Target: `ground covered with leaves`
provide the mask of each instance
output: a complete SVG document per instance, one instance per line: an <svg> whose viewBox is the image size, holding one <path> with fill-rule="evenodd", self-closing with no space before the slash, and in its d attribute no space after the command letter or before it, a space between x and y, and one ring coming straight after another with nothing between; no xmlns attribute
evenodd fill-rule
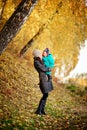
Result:
<svg viewBox="0 0 87 130"><path fill-rule="evenodd" d="M9 52L4 52L0 58L0 130L86 130L87 128L87 86L84 91L77 90L75 86L71 86L60 84L58 83L54 77L53 78L54 89L49 95L46 106L46 111L47 115L43 116L37 115L35 113L39 101L42 95L39 89L38 82L38 75L31 63L27 60L18 56L10 54Z"/></svg>

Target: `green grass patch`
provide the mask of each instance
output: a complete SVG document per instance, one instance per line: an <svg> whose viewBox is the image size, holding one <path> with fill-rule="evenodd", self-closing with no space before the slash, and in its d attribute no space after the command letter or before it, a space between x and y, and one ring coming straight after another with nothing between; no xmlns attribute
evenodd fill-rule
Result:
<svg viewBox="0 0 87 130"><path fill-rule="evenodd" d="M87 90L86 91L87 88L84 89L86 90L81 90L79 87L72 84L66 87L69 91L70 91L76 94L77 95L81 96L80 97L84 96Z"/></svg>
<svg viewBox="0 0 87 130"><path fill-rule="evenodd" d="M72 92L76 92L77 88L78 89L75 85L71 84L73 85L67 86L67 89L71 91Z"/></svg>
<svg viewBox="0 0 87 130"><path fill-rule="evenodd" d="M16 129L21 130L25 130L27 126L27 124L23 122L24 123L19 123L15 121L12 119L4 119L6 120L2 120L0 123L0 130L12 130Z"/></svg>

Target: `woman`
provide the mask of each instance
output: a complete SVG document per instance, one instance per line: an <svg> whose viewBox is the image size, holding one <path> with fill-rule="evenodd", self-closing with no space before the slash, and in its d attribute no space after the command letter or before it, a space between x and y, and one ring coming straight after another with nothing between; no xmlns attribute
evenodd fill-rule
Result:
<svg viewBox="0 0 87 130"><path fill-rule="evenodd" d="M53 88L52 81L48 81L48 76L47 78L46 72L50 71L50 69L44 66L46 65L43 64L42 57L42 52L41 51L36 49L36 50L33 51L34 61L34 66L37 71L39 75L39 83L40 81L39 86L41 91L43 95L39 103L39 105L35 113L40 115L44 114L45 116L46 114L44 110L46 102L48 95L49 92L53 90Z"/></svg>

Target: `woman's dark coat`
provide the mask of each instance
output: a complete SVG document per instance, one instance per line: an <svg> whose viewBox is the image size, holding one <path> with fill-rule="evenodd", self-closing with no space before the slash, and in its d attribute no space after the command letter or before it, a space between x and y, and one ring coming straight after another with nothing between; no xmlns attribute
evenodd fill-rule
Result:
<svg viewBox="0 0 87 130"><path fill-rule="evenodd" d="M53 90L52 80L49 81L48 79L48 75L47 77L46 72L50 71L49 70L49 68L46 68L43 63L42 61L39 57L35 57L34 60L34 66L38 73L39 73L39 77L40 87L42 93L47 93Z"/></svg>

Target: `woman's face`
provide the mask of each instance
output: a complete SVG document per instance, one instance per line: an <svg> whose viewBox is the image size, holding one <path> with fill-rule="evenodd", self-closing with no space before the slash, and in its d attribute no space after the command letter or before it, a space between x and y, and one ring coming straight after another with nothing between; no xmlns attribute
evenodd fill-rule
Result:
<svg viewBox="0 0 87 130"><path fill-rule="evenodd" d="M47 54L44 50L43 55L45 58L47 55Z"/></svg>

